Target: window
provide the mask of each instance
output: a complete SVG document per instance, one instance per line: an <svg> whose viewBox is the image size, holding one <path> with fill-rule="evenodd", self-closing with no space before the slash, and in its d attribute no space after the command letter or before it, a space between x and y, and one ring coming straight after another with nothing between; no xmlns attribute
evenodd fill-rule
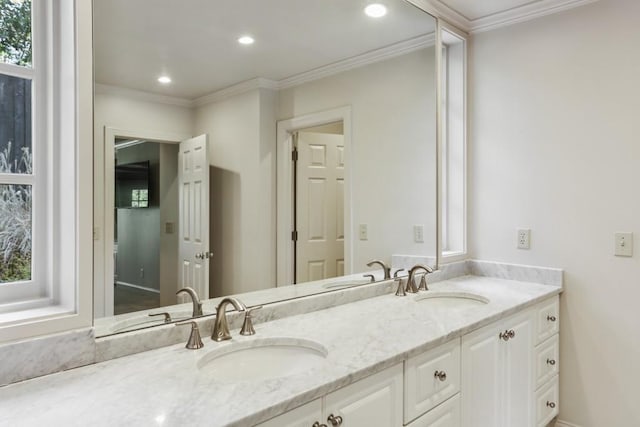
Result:
<svg viewBox="0 0 640 427"><path fill-rule="evenodd" d="M91 28L91 2L71 0L0 0L0 342L90 325L91 243L91 178L92 147Z"/></svg>
<svg viewBox="0 0 640 427"><path fill-rule="evenodd" d="M132 189L131 204L131 208L148 208L148 189Z"/></svg>

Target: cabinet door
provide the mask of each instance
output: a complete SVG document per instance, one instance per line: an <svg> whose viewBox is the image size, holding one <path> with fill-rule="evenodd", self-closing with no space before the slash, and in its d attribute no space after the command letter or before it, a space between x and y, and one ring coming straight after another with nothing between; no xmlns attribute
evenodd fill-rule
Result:
<svg viewBox="0 0 640 427"><path fill-rule="evenodd" d="M512 333L511 339L503 343L505 350L504 364L502 368L504 372L504 395L503 413L505 417L503 426L513 426L526 427L531 425L533 421L533 406L535 383L534 351L533 322L532 311L512 318L503 323L504 329Z"/></svg>
<svg viewBox="0 0 640 427"><path fill-rule="evenodd" d="M460 395L458 394L433 409L408 425L407 427L460 427Z"/></svg>
<svg viewBox="0 0 640 427"><path fill-rule="evenodd" d="M397 427L403 425L403 367L402 363L331 393L325 397L325 414L321 423L331 425L327 418L331 415L342 418L342 427Z"/></svg>
<svg viewBox="0 0 640 427"><path fill-rule="evenodd" d="M501 415L503 368L501 364L505 343L499 337L499 325L492 324L462 337L462 385L461 389L462 401L462 425L466 427L500 427Z"/></svg>
<svg viewBox="0 0 640 427"><path fill-rule="evenodd" d="M258 427L308 427L312 426L314 422L319 421L322 425L322 399L318 399L287 412L258 425Z"/></svg>

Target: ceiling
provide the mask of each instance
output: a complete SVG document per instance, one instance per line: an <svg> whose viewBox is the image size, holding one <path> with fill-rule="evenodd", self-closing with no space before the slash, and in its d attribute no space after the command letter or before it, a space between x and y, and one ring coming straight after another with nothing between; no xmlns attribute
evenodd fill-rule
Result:
<svg viewBox="0 0 640 427"><path fill-rule="evenodd" d="M194 99L244 81L260 77L276 81L401 42L435 32L435 19L428 14L403 0L384 0L389 14L374 20L362 12L368 1L361 0L94 0L95 79L97 83L187 99ZM237 38L248 33L256 39L253 45L245 46L238 44ZM156 79L164 73L172 78L172 84L162 86Z"/></svg>
<svg viewBox="0 0 640 427"><path fill-rule="evenodd" d="M325 66L348 63L360 64L381 58L393 51L423 45L435 29L434 17L403 0L94 0L95 82L121 91L131 89L190 102L238 84L260 78L276 82L293 81L304 73L316 71ZM408 0L468 32L484 31L550 14L598 0ZM384 3L389 13L382 18L372 19L363 13L364 6L373 2ZM241 46L236 40L247 33L257 40L250 46ZM169 75L173 82L164 86L156 81L159 75Z"/></svg>

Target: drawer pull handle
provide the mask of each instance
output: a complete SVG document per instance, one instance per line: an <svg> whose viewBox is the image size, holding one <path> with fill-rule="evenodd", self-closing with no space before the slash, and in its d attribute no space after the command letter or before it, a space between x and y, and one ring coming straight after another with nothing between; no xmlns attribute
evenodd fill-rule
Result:
<svg viewBox="0 0 640 427"><path fill-rule="evenodd" d="M443 382L446 381L447 377L446 372L444 371L440 371L436 370L434 373L434 377L438 379Z"/></svg>
<svg viewBox="0 0 640 427"><path fill-rule="evenodd" d="M314 427L327 427L327 425L325 424L321 424L317 421L311 426Z"/></svg>
<svg viewBox="0 0 640 427"><path fill-rule="evenodd" d="M336 427L342 425L343 419L341 416L335 416L332 414L331 413L327 419L332 425L334 427Z"/></svg>
<svg viewBox="0 0 640 427"><path fill-rule="evenodd" d="M549 315L547 316L547 320L551 322L555 322L557 320L556 317L557 316Z"/></svg>
<svg viewBox="0 0 640 427"><path fill-rule="evenodd" d="M552 366L556 364L556 361L553 359L547 359L547 364L552 365Z"/></svg>
<svg viewBox="0 0 640 427"><path fill-rule="evenodd" d="M554 402L547 401L546 406L553 409L557 406L556 405Z"/></svg>

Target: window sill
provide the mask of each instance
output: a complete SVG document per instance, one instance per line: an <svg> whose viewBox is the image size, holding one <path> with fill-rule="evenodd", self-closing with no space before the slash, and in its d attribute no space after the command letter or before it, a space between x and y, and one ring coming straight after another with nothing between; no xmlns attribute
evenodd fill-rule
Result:
<svg viewBox="0 0 640 427"><path fill-rule="evenodd" d="M13 305L11 305L12 311L3 313L0 313L0 327L8 326L27 322L40 321L65 315L74 314L66 307L52 304L51 300L47 298L43 298ZM10 307L6 306L1 308L5 310Z"/></svg>

